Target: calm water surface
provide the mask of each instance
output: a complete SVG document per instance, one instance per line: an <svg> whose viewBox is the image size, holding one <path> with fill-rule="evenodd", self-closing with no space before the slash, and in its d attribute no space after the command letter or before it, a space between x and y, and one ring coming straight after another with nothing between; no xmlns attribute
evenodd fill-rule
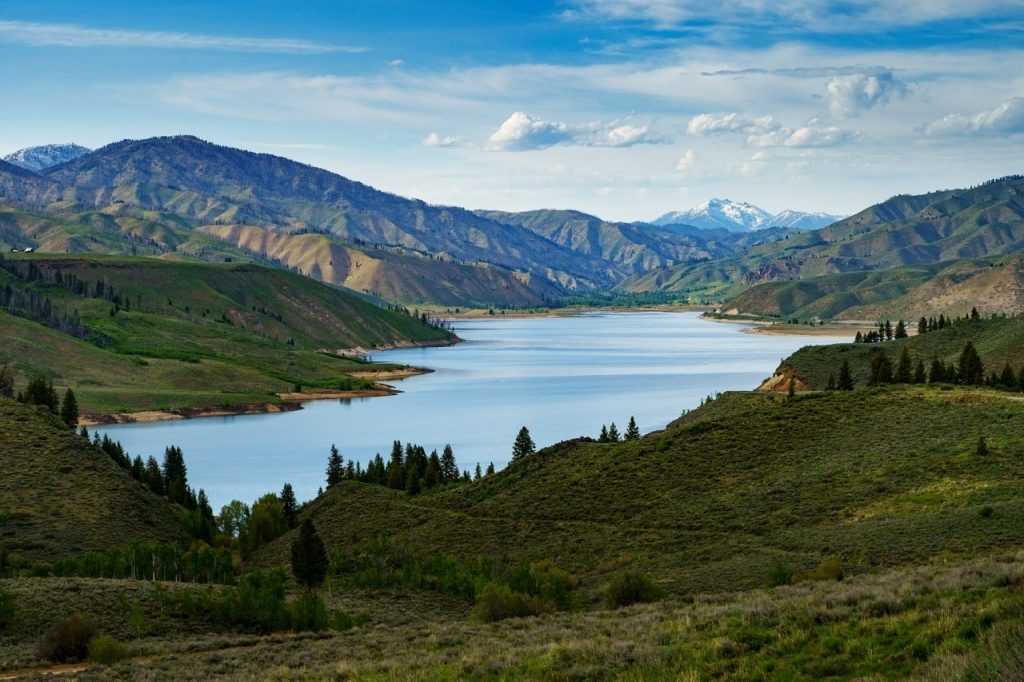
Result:
<svg viewBox="0 0 1024 682"><path fill-rule="evenodd" d="M643 433L662 427L708 395L721 391L751 389L772 373L782 359L803 345L835 342L849 338L771 336L741 333L742 325L702 322L696 313L595 313L572 317L547 318L458 320L455 331L466 341L453 347L397 350L375 354L373 359L430 368L435 372L394 383L403 393L390 397L310 402L297 412L110 426L102 429L134 455L161 457L166 444L176 444L184 450L191 485L205 489L215 509L235 498L250 503L265 492L279 491L285 481L292 483L299 500L312 498L323 483L330 444L337 444L346 460L356 458L364 463L378 452L387 457L393 440L410 441L439 451L449 442L462 469L506 465L517 430L526 424L539 447L581 435L596 436L602 424L616 423L621 433L632 415Z"/></svg>

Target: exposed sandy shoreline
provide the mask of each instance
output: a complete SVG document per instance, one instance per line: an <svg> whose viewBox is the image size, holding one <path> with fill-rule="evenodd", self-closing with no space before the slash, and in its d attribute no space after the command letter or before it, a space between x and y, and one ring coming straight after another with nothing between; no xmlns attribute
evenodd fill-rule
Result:
<svg viewBox="0 0 1024 682"><path fill-rule="evenodd" d="M839 322L830 322L823 325L805 325L763 320L754 320L737 318L733 319L713 317L705 315L700 318L705 321L721 323L755 325L746 329L740 330L744 333L795 336L813 336L817 337L826 336L832 337L849 335L851 343L857 331L865 332L877 328L873 324L861 321Z"/></svg>
<svg viewBox="0 0 1024 682"><path fill-rule="evenodd" d="M517 310L512 311L496 309L493 315L489 314L487 309L465 309L457 313L451 313L444 309L429 311L437 315L452 319L504 319L569 317L594 312L636 313L653 312L708 312L711 306L701 305L662 304L658 305L627 307L601 307L585 306L550 309L541 309L530 311Z"/></svg>

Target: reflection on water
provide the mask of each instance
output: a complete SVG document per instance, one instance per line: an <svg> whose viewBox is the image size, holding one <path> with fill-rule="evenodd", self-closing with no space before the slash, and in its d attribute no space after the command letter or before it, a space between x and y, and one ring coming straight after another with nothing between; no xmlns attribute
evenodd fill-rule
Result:
<svg viewBox="0 0 1024 682"><path fill-rule="evenodd" d="M621 432L632 415L643 433L662 427L708 395L721 391L753 388L769 375L783 358L807 343L831 343L838 339L740 334L741 325L702 322L696 313L595 313L572 317L468 320L456 321L456 332L467 341L453 347L393 350L373 355L374 359L430 368L436 371L394 383L403 393L389 397L316 401L295 412L111 426L102 429L133 453L161 458L165 446L172 443L184 449L191 485L205 488L215 508L235 498L250 502L267 491L279 491L284 482L291 482L299 499L310 499L322 485L330 444L337 444L344 457L366 461L379 452L386 456L394 439L440 450L451 443L461 468L472 470L478 462L485 468L492 461L499 470L510 457L512 443L520 427L526 424L539 447L580 435L596 436L602 425L615 421Z"/></svg>

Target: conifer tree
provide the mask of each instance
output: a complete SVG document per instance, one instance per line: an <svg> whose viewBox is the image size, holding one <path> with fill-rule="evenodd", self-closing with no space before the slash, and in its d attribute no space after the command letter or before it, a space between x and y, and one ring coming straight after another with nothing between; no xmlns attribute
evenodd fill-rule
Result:
<svg viewBox="0 0 1024 682"><path fill-rule="evenodd" d="M66 391L62 402L60 415L63 422L73 429L77 424L79 419L79 412L76 398L70 386Z"/></svg>
<svg viewBox="0 0 1024 682"><path fill-rule="evenodd" d="M832 373L830 373L827 382L825 391L834 391L836 387L835 375Z"/></svg>
<svg viewBox="0 0 1024 682"><path fill-rule="evenodd" d="M958 372L960 383L967 385L978 385L984 383L984 369L983 364L974 347L972 342L968 339L959 357Z"/></svg>
<svg viewBox="0 0 1024 682"><path fill-rule="evenodd" d="M441 468L441 463L436 451L432 451L428 461L424 476L424 486L429 489L435 487L440 482Z"/></svg>
<svg viewBox="0 0 1024 682"><path fill-rule="evenodd" d="M343 459L336 445L332 444L328 460L326 471L326 483L328 491L332 487L341 483L344 478L344 470Z"/></svg>
<svg viewBox="0 0 1024 682"><path fill-rule="evenodd" d="M605 443L609 441L607 425L602 424L601 430L598 438L597 442L601 443Z"/></svg>
<svg viewBox="0 0 1024 682"><path fill-rule="evenodd" d="M616 443L620 441L620 435L616 426L614 422L612 422L608 430L607 434L608 442Z"/></svg>
<svg viewBox="0 0 1024 682"><path fill-rule="evenodd" d="M918 335L926 334L929 330L928 321L926 318L922 316L919 321L917 327Z"/></svg>
<svg viewBox="0 0 1024 682"><path fill-rule="evenodd" d="M512 457L512 461L516 461L531 455L535 450L535 445L526 426L523 426L518 433L513 446Z"/></svg>
<svg viewBox="0 0 1024 682"><path fill-rule="evenodd" d="M457 482L459 473L452 447L447 443L443 450L440 460L441 468L440 481L443 483L448 483Z"/></svg>
<svg viewBox="0 0 1024 682"><path fill-rule="evenodd" d="M474 480L480 480L482 477L482 473L481 466L479 462L477 462L476 465L474 475Z"/></svg>
<svg viewBox="0 0 1024 682"><path fill-rule="evenodd" d="M280 497L283 515L289 529L294 528L297 520L298 506L292 485L286 482L283 486Z"/></svg>
<svg viewBox="0 0 1024 682"><path fill-rule="evenodd" d="M493 462L490 462L486 470L486 476L490 477L494 475L495 473L495 468Z"/></svg>
<svg viewBox="0 0 1024 682"><path fill-rule="evenodd" d="M851 375L848 359L844 359L840 367L837 383L838 390L845 391L849 391L853 390L854 384Z"/></svg>
<svg viewBox="0 0 1024 682"><path fill-rule="evenodd" d="M970 319L973 320L978 320L980 319L980 315L976 307L972 307L970 314Z"/></svg>
<svg viewBox="0 0 1024 682"><path fill-rule="evenodd" d="M628 441L640 439L640 432L633 416L631 416L627 426L624 439Z"/></svg>
<svg viewBox="0 0 1024 682"><path fill-rule="evenodd" d="M909 338L908 337L905 324L901 318L897 324L893 335L895 339Z"/></svg>
<svg viewBox="0 0 1024 682"><path fill-rule="evenodd" d="M405 463L403 460L402 447L400 441L394 440L391 456L386 469L386 483L388 487L395 489L404 489L406 478Z"/></svg>
<svg viewBox="0 0 1024 682"><path fill-rule="evenodd" d="M975 456L983 457L987 455L989 451L987 445L986 440L984 436L980 436L976 448Z"/></svg>
<svg viewBox="0 0 1024 682"><path fill-rule="evenodd" d="M1016 388L1017 382L1016 376L1008 362L1007 362L998 381L999 384L1007 389L1011 390Z"/></svg>
<svg viewBox="0 0 1024 682"><path fill-rule="evenodd" d="M942 359L937 356L933 358L930 368L929 375L929 383L933 384L946 382L946 370Z"/></svg>
<svg viewBox="0 0 1024 682"><path fill-rule="evenodd" d="M419 493L421 488L420 481L416 467L413 465L407 465L407 471L405 485L405 490L407 494L411 496Z"/></svg>
<svg viewBox="0 0 1024 682"><path fill-rule="evenodd" d="M916 366L913 377L912 382L915 384L924 384L926 381L926 375L924 366L923 361L919 360Z"/></svg>
<svg viewBox="0 0 1024 682"><path fill-rule="evenodd" d="M869 364L871 374L869 382L870 385L876 385L892 383L893 379L892 364L888 357L884 351L879 350L872 354Z"/></svg>
<svg viewBox="0 0 1024 682"><path fill-rule="evenodd" d="M912 365L908 349L904 346L899 357L894 377L895 383L904 384L910 383L912 379Z"/></svg>
<svg viewBox="0 0 1024 682"><path fill-rule="evenodd" d="M151 454L147 459L145 467L144 483L158 496L164 496L166 492L163 475L158 462Z"/></svg>
<svg viewBox="0 0 1024 682"><path fill-rule="evenodd" d="M168 500L188 507L190 492L187 481L187 470L181 448L170 444L165 450L164 459L162 469L164 484Z"/></svg>
<svg viewBox="0 0 1024 682"><path fill-rule="evenodd" d="M893 328L890 320L886 320L884 324L884 328L885 340L891 341L893 338Z"/></svg>
<svg viewBox="0 0 1024 682"><path fill-rule="evenodd" d="M325 547L315 528L311 519L307 517L300 526L299 531L291 546L291 568L297 582L310 590L322 584L326 576L328 565L328 559Z"/></svg>
<svg viewBox="0 0 1024 682"><path fill-rule="evenodd" d="M854 343L862 343L863 341L863 337L861 332L857 331L855 336L854 339Z"/></svg>

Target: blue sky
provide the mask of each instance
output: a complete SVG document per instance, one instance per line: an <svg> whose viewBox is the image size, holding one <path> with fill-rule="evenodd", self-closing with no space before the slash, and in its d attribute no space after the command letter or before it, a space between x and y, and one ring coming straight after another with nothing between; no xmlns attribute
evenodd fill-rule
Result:
<svg viewBox="0 0 1024 682"><path fill-rule="evenodd" d="M646 219L717 196L749 201L772 211L791 208L849 214L894 194L963 186L1024 169L1024 4L1019 0L800 1L586 0L517 3L305 0L214 2L0 0L0 155L34 144L73 141L93 148L120 139L188 132L218 143L295 158L402 195L478 209L576 208L612 219Z"/></svg>

